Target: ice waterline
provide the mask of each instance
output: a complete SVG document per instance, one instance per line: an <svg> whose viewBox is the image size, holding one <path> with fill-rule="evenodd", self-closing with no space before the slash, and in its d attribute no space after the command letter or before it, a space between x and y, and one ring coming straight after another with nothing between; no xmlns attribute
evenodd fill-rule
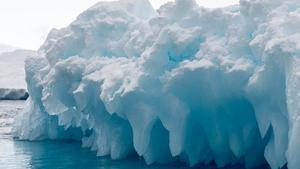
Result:
<svg viewBox="0 0 300 169"><path fill-rule="evenodd" d="M13 134L18 138L33 140L74 138L82 141L83 146L96 150L99 156L109 155L114 159L123 158L134 152L143 157L148 164L156 162L163 163L178 159L191 165L214 162L220 167L233 164L244 164L247 169L267 163L274 169L287 165L289 169L298 169L300 165L300 113L300 94L299 90L300 82L300 0L241 0L239 5L218 9L207 9L200 7L192 0L177 0L164 5L156 12L147 0L124 0L113 2L100 2L81 14L70 26L59 30L54 29L50 32L46 41L39 50L39 56L26 59L26 79L30 96L26 111L17 118Z"/></svg>

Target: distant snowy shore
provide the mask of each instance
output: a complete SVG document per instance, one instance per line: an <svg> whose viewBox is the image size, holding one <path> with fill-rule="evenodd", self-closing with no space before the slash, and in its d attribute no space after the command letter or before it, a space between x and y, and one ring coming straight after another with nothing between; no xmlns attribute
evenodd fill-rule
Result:
<svg viewBox="0 0 300 169"><path fill-rule="evenodd" d="M0 88L0 100L26 100L28 97L29 96L27 91L24 89L12 89L4 88Z"/></svg>
<svg viewBox="0 0 300 169"><path fill-rule="evenodd" d="M25 77L24 64L25 58L31 56L35 56L37 52L30 50L26 50L18 49L11 47L6 47L9 45L1 45L0 43L0 100L24 100L28 98L28 93L26 89Z"/></svg>

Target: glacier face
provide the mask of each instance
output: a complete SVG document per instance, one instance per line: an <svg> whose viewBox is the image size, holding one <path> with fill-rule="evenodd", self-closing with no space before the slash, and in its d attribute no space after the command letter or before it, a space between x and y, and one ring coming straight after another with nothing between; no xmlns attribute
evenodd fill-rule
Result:
<svg viewBox="0 0 300 169"><path fill-rule="evenodd" d="M83 13L68 27L50 32L46 41L39 50L39 56L27 59L25 67L27 84L30 96L26 111L17 118L14 130L15 136L21 139L58 139L71 138L81 140L84 147L89 147L101 156L109 155L115 160L136 152L150 164L156 162L163 163L178 159L191 164L215 162L219 167L232 164L244 164L248 169L267 162L273 169L283 167L286 163L290 169L297 169L300 165L300 113L300 94L298 90L300 83L300 30L300 2L296 0L241 0L240 5L227 7L222 9L207 9L200 7L193 0L177 0L164 5L155 12L147 0L124 0L113 2L100 2Z"/></svg>

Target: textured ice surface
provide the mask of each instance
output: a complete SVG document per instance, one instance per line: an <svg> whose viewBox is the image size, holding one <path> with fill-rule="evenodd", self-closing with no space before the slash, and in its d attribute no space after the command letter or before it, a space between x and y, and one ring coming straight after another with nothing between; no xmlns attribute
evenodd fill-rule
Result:
<svg viewBox="0 0 300 169"><path fill-rule="evenodd" d="M68 27L59 30L53 29L39 51L39 56L26 60L26 79L30 96L27 109L19 118L15 127L15 136L25 140L74 138L81 139L84 147L91 147L99 156L109 155L114 159L122 158L134 152L141 156L150 164L156 162L163 163L178 159L191 164L215 162L219 167L232 164L244 164L248 169L267 162L273 169L283 167L286 163L290 169L298 169L300 165L300 94L299 90L300 82L300 0L241 0L240 5L219 9L207 9L200 7L192 0L177 0L161 7L155 12L147 0L124 0L117 2L100 2L83 13Z"/></svg>

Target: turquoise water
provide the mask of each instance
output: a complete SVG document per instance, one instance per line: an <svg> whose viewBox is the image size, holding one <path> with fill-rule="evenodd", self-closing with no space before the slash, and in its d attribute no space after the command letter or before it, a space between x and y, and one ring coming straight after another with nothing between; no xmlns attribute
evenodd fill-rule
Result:
<svg viewBox="0 0 300 169"><path fill-rule="evenodd" d="M15 141L9 138L3 138L3 136L0 140L0 168L15 169L175 169L188 168L180 164L175 164L167 166L146 166L143 161L143 160L136 157L129 158L125 160L121 160L113 161L108 158L104 158L96 157L96 154L87 149L82 149L79 143L70 141L51 141L35 142L19 141Z"/></svg>
<svg viewBox="0 0 300 169"><path fill-rule="evenodd" d="M157 165L147 166L142 159L135 157L128 158L125 160L111 160L108 158L97 157L95 152L93 152L88 149L83 149L79 142L71 141L38 141L34 142L24 141L18 141L13 139L11 133L12 126L14 117L25 107L25 101L0 101L0 169L183 169L188 167L183 164L178 163L170 165Z"/></svg>
<svg viewBox="0 0 300 169"><path fill-rule="evenodd" d="M12 140L11 129L14 116L24 109L25 103L22 101L0 101L0 169L191 169L183 163L175 163L168 165L155 165L147 166L141 158L137 157L131 157L124 160L111 160L108 158L97 157L95 152L93 152L88 149L83 149L79 142L69 141L41 141L33 142ZM211 166L198 166L193 168L210 169L214 169L217 167ZM227 167L227 169L236 169L241 167Z"/></svg>

